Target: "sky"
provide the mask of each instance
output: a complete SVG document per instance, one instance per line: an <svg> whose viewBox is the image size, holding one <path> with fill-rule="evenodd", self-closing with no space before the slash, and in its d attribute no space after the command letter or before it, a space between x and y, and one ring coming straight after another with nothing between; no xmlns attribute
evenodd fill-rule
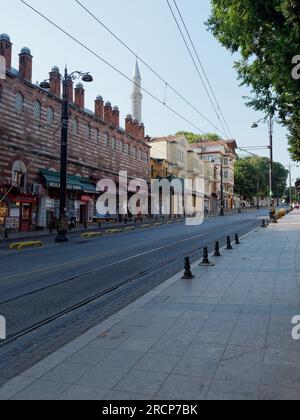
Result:
<svg viewBox="0 0 300 420"><path fill-rule="evenodd" d="M221 126L213 109L173 19L166 0L80 0L88 8L160 75L216 126ZM93 102L97 95L101 94L105 100L120 107L122 125L127 114L131 112L131 102L130 97L133 85L110 67L48 23L18 0L10 0L1 11L0 32L9 34L13 43L13 66L18 67L18 55L22 47L29 47L34 57L33 74L33 82L45 80L51 68L56 65L62 70L67 63L69 71L79 70L92 72L94 82L86 86L86 107L93 110ZM249 96L250 92L248 88L239 86L233 65L238 56L232 56L230 52L223 48L206 28L205 23L210 14L210 0L177 0L181 11L232 134L241 148L256 146L264 146L268 144L268 126L262 123L256 130L251 128L252 123L259 120L265 116L245 106L244 96ZM53 1L25 0L30 4L67 31L131 79L136 58L122 46L78 5L75 0ZM170 135L182 130L197 132L195 128L144 93L143 104L143 118L147 134L152 137ZM169 106L204 132L216 132L216 129L180 99L140 62L143 87ZM285 129L276 124L274 132L274 159L287 166L290 162ZM293 162L292 179L300 178L300 169ZM268 150L255 152L261 155L268 155Z"/></svg>

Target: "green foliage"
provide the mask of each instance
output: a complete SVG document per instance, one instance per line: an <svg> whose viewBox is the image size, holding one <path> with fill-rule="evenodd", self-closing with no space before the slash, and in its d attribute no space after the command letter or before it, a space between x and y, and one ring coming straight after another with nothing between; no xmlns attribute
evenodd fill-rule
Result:
<svg viewBox="0 0 300 420"><path fill-rule="evenodd" d="M278 114L281 121L289 129L290 153L295 160L300 160L300 119L299 115L300 91L300 82L293 79L292 74L293 67L292 58L300 54L300 6L298 0L212 0L212 13L207 23L208 27L221 44L233 53L241 54L241 59L234 64L242 85L246 85L252 87L252 98L246 98L247 104L257 110L262 111L269 115Z"/></svg>
<svg viewBox="0 0 300 420"><path fill-rule="evenodd" d="M179 136L184 136L190 144L194 144L200 142L201 140L205 141L209 141L214 142L212 141L217 141L221 140L221 137L218 135L214 133L208 133L204 135L201 135L190 132L180 131L175 134Z"/></svg>
<svg viewBox="0 0 300 420"><path fill-rule="evenodd" d="M252 201L256 196L264 197L268 197L270 192L269 189L269 159L260 157L248 157L246 158L239 158L235 165L235 187L236 193L240 194L245 199ZM280 198L283 196L286 189L286 185L289 172L284 167L281 163L274 162L274 190L273 192L276 198Z"/></svg>

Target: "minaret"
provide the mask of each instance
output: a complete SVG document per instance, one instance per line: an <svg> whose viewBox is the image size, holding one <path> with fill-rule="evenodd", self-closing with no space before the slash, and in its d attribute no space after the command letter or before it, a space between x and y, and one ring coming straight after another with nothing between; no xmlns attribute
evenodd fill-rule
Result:
<svg viewBox="0 0 300 420"><path fill-rule="evenodd" d="M133 78L133 82L135 83L133 88L133 92L131 97L132 101L132 115L133 119L138 121L140 124L142 121L142 101L143 97L141 87L141 77L139 68L137 59L136 61Z"/></svg>

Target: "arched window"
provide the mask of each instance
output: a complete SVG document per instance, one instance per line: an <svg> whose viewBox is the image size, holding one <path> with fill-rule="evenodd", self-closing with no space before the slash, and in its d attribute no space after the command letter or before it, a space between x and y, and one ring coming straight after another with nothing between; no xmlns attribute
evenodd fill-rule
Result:
<svg viewBox="0 0 300 420"><path fill-rule="evenodd" d="M22 113L24 110L24 97L22 93L20 92L19 91L16 95L15 100L15 109L17 113Z"/></svg>
<svg viewBox="0 0 300 420"><path fill-rule="evenodd" d="M116 141L115 137L112 137L110 143L111 143L111 147L114 151L116 147Z"/></svg>
<svg viewBox="0 0 300 420"><path fill-rule="evenodd" d="M78 134L78 121L75 117L72 122L72 128L73 134Z"/></svg>
<svg viewBox="0 0 300 420"><path fill-rule="evenodd" d="M86 125L85 130L86 134L86 138L89 139L90 139L90 130L91 130L89 125Z"/></svg>
<svg viewBox="0 0 300 420"><path fill-rule="evenodd" d="M109 135L107 132L105 135L105 145L108 146L109 144Z"/></svg>
<svg viewBox="0 0 300 420"><path fill-rule="evenodd" d="M127 156L129 152L129 148L128 144L124 143L123 147L123 151Z"/></svg>
<svg viewBox="0 0 300 420"><path fill-rule="evenodd" d="M24 190L26 185L26 175L27 171L26 166L23 162L19 160L14 162L12 168L12 185L16 186Z"/></svg>
<svg viewBox="0 0 300 420"><path fill-rule="evenodd" d="M119 150L122 154L124 150L124 144L123 140L120 140L119 145Z"/></svg>
<svg viewBox="0 0 300 420"><path fill-rule="evenodd" d="M33 113L34 119L38 120L41 119L41 104L37 99L34 103L33 108Z"/></svg>
<svg viewBox="0 0 300 420"><path fill-rule="evenodd" d="M140 161L142 158L142 153L140 149L138 149L137 156L137 157Z"/></svg>
<svg viewBox="0 0 300 420"><path fill-rule="evenodd" d="M100 132L98 128L96 128L96 142L100 142Z"/></svg>
<svg viewBox="0 0 300 420"><path fill-rule="evenodd" d="M51 125L52 124L54 123L54 111L52 107L49 107L47 111L47 124Z"/></svg>

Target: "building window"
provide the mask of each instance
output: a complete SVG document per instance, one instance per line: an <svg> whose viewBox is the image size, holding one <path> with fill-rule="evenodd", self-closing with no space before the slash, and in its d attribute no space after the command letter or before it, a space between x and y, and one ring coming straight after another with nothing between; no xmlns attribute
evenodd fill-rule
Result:
<svg viewBox="0 0 300 420"><path fill-rule="evenodd" d="M21 113L24 111L24 97L22 93L20 92L19 91L16 95L15 102L15 108L16 112Z"/></svg>
<svg viewBox="0 0 300 420"><path fill-rule="evenodd" d="M78 134L78 121L75 117L72 122L72 128L73 134Z"/></svg>
<svg viewBox="0 0 300 420"><path fill-rule="evenodd" d="M86 136L88 140L91 140L92 138L92 129L90 125L87 125L86 128Z"/></svg>
<svg viewBox="0 0 300 420"><path fill-rule="evenodd" d="M137 154L137 159L141 160L142 158L142 153L140 149L138 149Z"/></svg>
<svg viewBox="0 0 300 420"><path fill-rule="evenodd" d="M117 150L121 152L122 152L123 148L123 142L119 140L117 142Z"/></svg>
<svg viewBox="0 0 300 420"><path fill-rule="evenodd" d="M116 146L116 141L115 137L112 137L110 143L112 149L115 150Z"/></svg>
<svg viewBox="0 0 300 420"><path fill-rule="evenodd" d="M2 101L2 97L3 91L1 84L0 86L0 103Z"/></svg>
<svg viewBox="0 0 300 420"><path fill-rule="evenodd" d="M100 142L100 134L99 129L96 129L96 141L99 142Z"/></svg>
<svg viewBox="0 0 300 420"><path fill-rule="evenodd" d="M33 109L33 113L34 119L39 120L41 119L41 105L39 101L37 99L34 103Z"/></svg>
<svg viewBox="0 0 300 420"><path fill-rule="evenodd" d="M49 107L47 111L47 124L51 125L52 124L54 123L54 111L52 107Z"/></svg>
<svg viewBox="0 0 300 420"><path fill-rule="evenodd" d="M108 146L109 144L109 135L107 132L105 135L105 145Z"/></svg>
<svg viewBox="0 0 300 420"><path fill-rule="evenodd" d="M129 152L129 148L128 144L124 143L123 147L123 151L127 156Z"/></svg>

